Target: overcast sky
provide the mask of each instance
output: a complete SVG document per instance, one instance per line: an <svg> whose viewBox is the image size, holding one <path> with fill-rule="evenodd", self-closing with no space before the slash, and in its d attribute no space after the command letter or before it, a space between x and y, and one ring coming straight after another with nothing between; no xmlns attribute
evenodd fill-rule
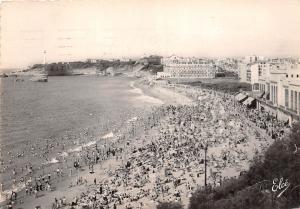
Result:
<svg viewBox="0 0 300 209"><path fill-rule="evenodd" d="M1 67L12 66L23 66L35 63L43 63L43 51L47 50L47 61L82 60L87 58L140 56L152 54L167 56L174 54L182 56L210 57L221 56L241 56L255 54L265 56L300 56L300 0L194 0L79 0L71 1L36 2L32 1L14 2L6 2L1 4Z"/></svg>

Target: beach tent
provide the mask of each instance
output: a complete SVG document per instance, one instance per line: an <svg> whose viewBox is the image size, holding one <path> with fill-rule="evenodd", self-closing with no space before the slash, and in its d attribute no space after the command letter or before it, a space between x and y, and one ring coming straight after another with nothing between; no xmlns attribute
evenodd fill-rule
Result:
<svg viewBox="0 0 300 209"><path fill-rule="evenodd" d="M237 101L242 102L246 100L247 99L247 95L245 95L241 93L240 93L236 95L235 98Z"/></svg>
<svg viewBox="0 0 300 209"><path fill-rule="evenodd" d="M253 107L255 103L255 99L251 97L249 97L242 103L248 107Z"/></svg>
<svg viewBox="0 0 300 209"><path fill-rule="evenodd" d="M263 98L268 100L269 98L270 93L269 92L265 92L265 95L264 93Z"/></svg>

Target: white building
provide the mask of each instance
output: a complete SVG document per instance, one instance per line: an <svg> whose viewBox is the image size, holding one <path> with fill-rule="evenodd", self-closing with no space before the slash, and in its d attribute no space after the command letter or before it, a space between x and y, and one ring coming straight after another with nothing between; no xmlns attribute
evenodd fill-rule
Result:
<svg viewBox="0 0 300 209"><path fill-rule="evenodd" d="M162 59L163 69L164 73L172 78L214 78L216 73L216 67L213 63L208 60L204 59L192 58L183 58L175 56L170 56L172 57L164 58Z"/></svg>
<svg viewBox="0 0 300 209"><path fill-rule="evenodd" d="M262 72L264 68L268 68L269 66L267 63L263 62L255 62L257 63L246 64L244 63L240 64L240 74L239 72L240 81L248 83L252 85L252 90L259 90L258 85L259 76Z"/></svg>
<svg viewBox="0 0 300 209"><path fill-rule="evenodd" d="M252 63L254 64L249 64L247 70L247 75L246 82L250 83L252 86L252 90L260 90L259 85L259 78L263 77L264 76L265 78L266 74L270 71L270 64L264 61L259 61L261 62Z"/></svg>
<svg viewBox="0 0 300 209"><path fill-rule="evenodd" d="M264 58L265 57L252 55L253 56L248 56L244 57L243 62L239 63L238 68L238 74L241 82L245 82L254 85L254 89L257 89L257 85L256 85L258 78L258 70L263 67L266 63L264 60Z"/></svg>

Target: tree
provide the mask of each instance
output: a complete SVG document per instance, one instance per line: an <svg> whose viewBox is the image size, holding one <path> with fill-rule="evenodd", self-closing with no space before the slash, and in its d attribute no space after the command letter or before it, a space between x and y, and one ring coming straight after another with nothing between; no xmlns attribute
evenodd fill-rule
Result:
<svg viewBox="0 0 300 209"><path fill-rule="evenodd" d="M157 209L183 209L183 205L179 203L175 202L162 202L164 203L160 203L157 205Z"/></svg>

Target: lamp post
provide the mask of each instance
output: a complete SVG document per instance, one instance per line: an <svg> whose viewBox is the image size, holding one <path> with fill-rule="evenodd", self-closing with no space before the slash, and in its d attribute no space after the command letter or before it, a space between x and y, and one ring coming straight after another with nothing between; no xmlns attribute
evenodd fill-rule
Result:
<svg viewBox="0 0 300 209"><path fill-rule="evenodd" d="M206 144L204 148L205 153L204 160L205 174L204 176L205 180L204 178L205 191L207 188L207 153L208 145Z"/></svg>
<svg viewBox="0 0 300 209"><path fill-rule="evenodd" d="M46 66L46 50L44 50L43 53L43 61L44 71L45 73L47 69Z"/></svg>
<svg viewBox="0 0 300 209"><path fill-rule="evenodd" d="M44 54L43 61L44 67L46 64L46 50L44 50L43 52Z"/></svg>

